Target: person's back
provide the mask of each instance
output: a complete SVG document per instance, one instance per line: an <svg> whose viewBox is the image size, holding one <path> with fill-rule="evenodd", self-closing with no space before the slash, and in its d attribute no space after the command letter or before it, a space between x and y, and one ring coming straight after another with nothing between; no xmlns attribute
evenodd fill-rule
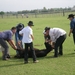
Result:
<svg viewBox="0 0 75 75"><path fill-rule="evenodd" d="M23 41L24 43L28 43L32 42L32 39L30 34L32 34L32 29L28 26L24 28L23 31Z"/></svg>
<svg viewBox="0 0 75 75"><path fill-rule="evenodd" d="M8 31L0 32L0 38L5 39L3 40L7 40L11 39L11 38L13 34L11 30L6 30Z"/></svg>
<svg viewBox="0 0 75 75"><path fill-rule="evenodd" d="M56 40L57 39L61 36L67 33L65 32L67 31L62 30L64 29L58 28L51 28L49 32L49 34L51 38L51 40L55 42Z"/></svg>

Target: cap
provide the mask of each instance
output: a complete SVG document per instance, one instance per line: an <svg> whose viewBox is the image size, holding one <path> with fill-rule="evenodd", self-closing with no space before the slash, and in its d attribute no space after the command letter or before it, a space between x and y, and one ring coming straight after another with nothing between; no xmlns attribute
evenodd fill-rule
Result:
<svg viewBox="0 0 75 75"><path fill-rule="evenodd" d="M73 14L69 14L68 16L68 20L70 18L74 18L74 15Z"/></svg>
<svg viewBox="0 0 75 75"><path fill-rule="evenodd" d="M33 23L33 21L29 21L28 24L30 26L34 26Z"/></svg>
<svg viewBox="0 0 75 75"><path fill-rule="evenodd" d="M23 29L24 28L24 24L20 23L17 25L17 29Z"/></svg>
<svg viewBox="0 0 75 75"><path fill-rule="evenodd" d="M51 28L49 27L45 27L44 31L45 29L45 32Z"/></svg>

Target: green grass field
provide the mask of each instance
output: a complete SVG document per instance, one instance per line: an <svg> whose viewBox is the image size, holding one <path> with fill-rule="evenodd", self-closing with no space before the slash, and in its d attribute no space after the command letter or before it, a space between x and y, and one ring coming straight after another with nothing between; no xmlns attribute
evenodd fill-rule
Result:
<svg viewBox="0 0 75 75"><path fill-rule="evenodd" d="M13 58L16 53L15 50L13 50L10 46L10 54L12 58L11 59L7 61L3 61L2 58L2 54L0 51L0 75L75 75L75 53L74 51L75 47L73 43L72 36L71 34L71 37L66 36L68 37L67 38L65 42L64 43L64 51L63 49L64 55L62 56L57 58L53 58L54 52L55 51L50 52L46 57L38 58L37 58L39 61L40 62L35 64L31 62L33 61L32 60L30 57L29 60L30 62L28 64L24 64L24 60L22 59L15 59ZM66 15L66 17L56 16L51 17L53 16L46 18L22 18L24 19L20 18L22 19L18 18L19 19L13 18L5 18L1 19L0 17L0 31L8 30L9 29L13 26L16 26L16 24L20 23L20 22L25 24L25 27L30 19L31 20L33 21L35 26L33 28L35 40L34 41L34 47L39 48L37 49L41 49L45 48L44 43L43 31L46 26L55 27L59 27L63 29L67 32L67 36L68 35L69 29L69 20L68 20ZM39 45L40 46L35 46L35 45Z"/></svg>

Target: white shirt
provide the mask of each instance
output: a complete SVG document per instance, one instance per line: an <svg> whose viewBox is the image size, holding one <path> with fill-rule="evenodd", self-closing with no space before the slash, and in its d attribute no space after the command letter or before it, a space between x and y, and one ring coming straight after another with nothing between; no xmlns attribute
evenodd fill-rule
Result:
<svg viewBox="0 0 75 75"><path fill-rule="evenodd" d="M60 36L62 36L66 34L66 31L62 30L64 29L56 28L51 28L49 32L50 37L53 42L57 42L56 41Z"/></svg>
<svg viewBox="0 0 75 75"><path fill-rule="evenodd" d="M19 32L19 34L23 34L23 37L22 42L25 43L31 43L32 41L31 35L33 35L33 33L32 29L28 26L24 28Z"/></svg>

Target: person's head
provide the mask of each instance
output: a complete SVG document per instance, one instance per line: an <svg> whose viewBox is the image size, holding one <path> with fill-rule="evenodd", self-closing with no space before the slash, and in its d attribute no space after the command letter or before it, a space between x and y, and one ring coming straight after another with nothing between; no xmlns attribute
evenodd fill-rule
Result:
<svg viewBox="0 0 75 75"><path fill-rule="evenodd" d="M33 22L34 21L29 21L28 24L28 26L32 27L33 25L34 27Z"/></svg>
<svg viewBox="0 0 75 75"><path fill-rule="evenodd" d="M70 20L74 19L74 15L73 14L69 14L68 17L69 21Z"/></svg>
<svg viewBox="0 0 75 75"><path fill-rule="evenodd" d="M23 29L24 28L24 24L20 23L19 23L16 28L17 28L17 31L19 31Z"/></svg>
<svg viewBox="0 0 75 75"><path fill-rule="evenodd" d="M45 27L45 35L49 35L49 33L50 27Z"/></svg>
<svg viewBox="0 0 75 75"><path fill-rule="evenodd" d="M16 27L12 27L11 30L13 33L14 35L16 32Z"/></svg>

